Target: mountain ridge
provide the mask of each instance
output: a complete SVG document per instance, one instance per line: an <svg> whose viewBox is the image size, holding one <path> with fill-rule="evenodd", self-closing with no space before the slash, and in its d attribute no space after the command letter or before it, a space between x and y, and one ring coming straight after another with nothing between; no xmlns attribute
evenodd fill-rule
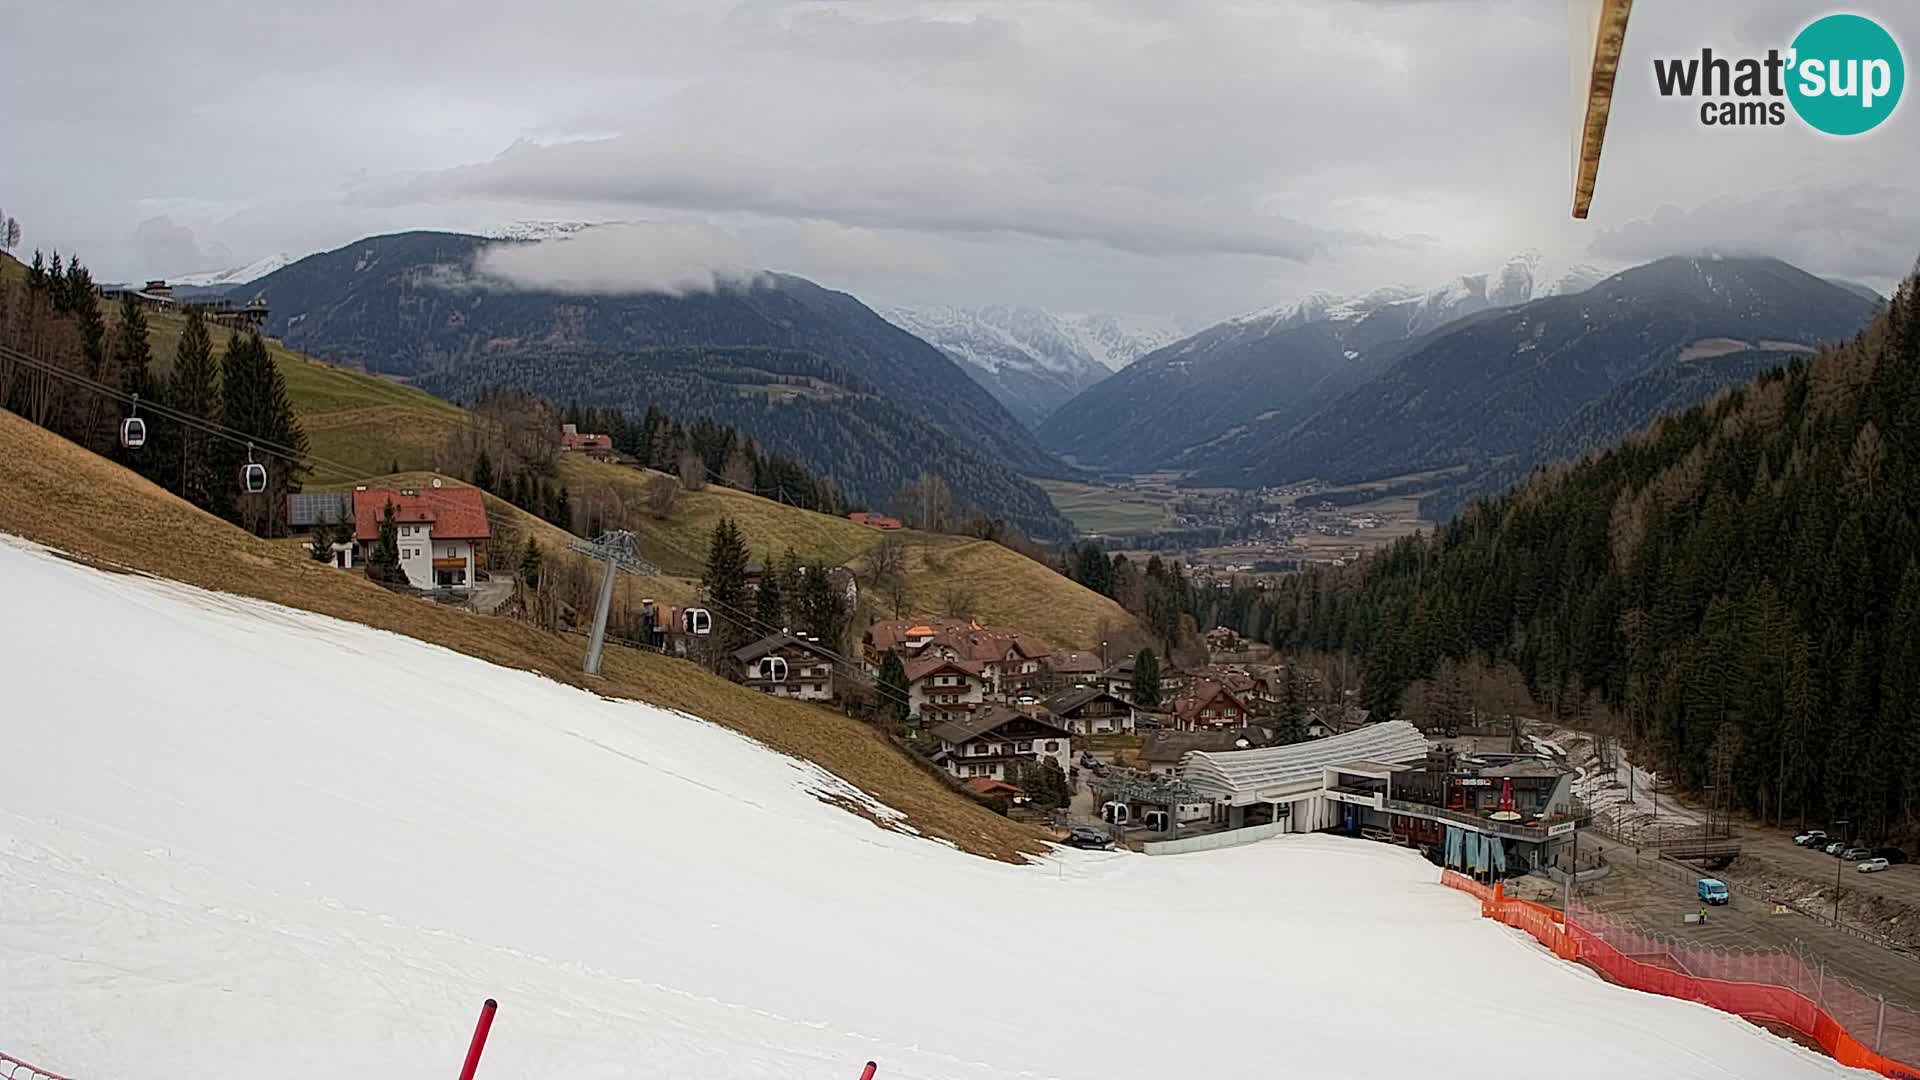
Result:
<svg viewBox="0 0 1920 1080"><path fill-rule="evenodd" d="M894 307L880 310L885 318L945 352L1022 421L1034 427L1059 406L1141 356L1181 336L1180 324L1172 320L1098 313L1066 314L1030 307L995 305L980 307Z"/></svg>
<svg viewBox="0 0 1920 1080"><path fill-rule="evenodd" d="M855 298L791 275L763 273L750 281L686 293L573 294L500 286L476 276L475 261L486 248L504 241L458 233L408 232L371 238L302 259L247 286L241 295L266 301L272 313L267 330L301 351L455 392L499 382L548 397L640 411L655 400L677 417L713 416L838 482L849 495L872 506L887 506L900 485L924 470L944 475L957 498L1044 537L1066 535L1071 527L1026 475L1055 476L1069 472L1021 424L944 353L887 322ZM838 454L809 453L810 429L823 425L838 433ZM830 403L851 397L867 403L857 416L833 412ZM773 370L757 366L768 355L781 359Z"/></svg>

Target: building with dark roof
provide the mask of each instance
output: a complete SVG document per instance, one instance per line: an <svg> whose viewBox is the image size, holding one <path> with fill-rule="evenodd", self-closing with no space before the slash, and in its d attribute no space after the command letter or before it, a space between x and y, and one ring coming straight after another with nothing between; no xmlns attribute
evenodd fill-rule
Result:
<svg viewBox="0 0 1920 1080"><path fill-rule="evenodd" d="M935 760L953 776L963 779L985 778L1012 782L1013 765L1024 760L1051 760L1065 773L1071 763L1071 733L1043 716L1026 713L1004 705L988 704L933 728L931 734L940 741L941 749Z"/></svg>
<svg viewBox="0 0 1920 1080"><path fill-rule="evenodd" d="M1075 688L1058 693L1044 700L1041 705L1059 724L1077 735L1131 733L1135 727L1134 709L1131 704L1109 693L1101 686Z"/></svg>
<svg viewBox="0 0 1920 1080"><path fill-rule="evenodd" d="M767 636L730 654L733 679L748 687L773 696L815 701L831 700L835 694L833 658L820 644L799 636L781 633Z"/></svg>

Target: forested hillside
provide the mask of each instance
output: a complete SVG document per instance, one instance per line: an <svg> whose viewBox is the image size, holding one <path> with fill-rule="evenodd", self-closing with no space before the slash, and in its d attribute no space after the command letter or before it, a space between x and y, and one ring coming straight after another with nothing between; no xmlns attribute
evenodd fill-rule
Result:
<svg viewBox="0 0 1920 1080"><path fill-rule="evenodd" d="M1862 334L1666 421L1575 467L1543 470L1506 496L1480 501L1431 538L1417 537L1356 568L1300 576L1272 594L1229 601L1223 614L1280 646L1348 649L1365 655L1365 697L1377 716L1393 715L1405 689L1447 657L1512 661L1548 707L1591 691L1618 710L1666 769L1697 790L1714 783L1738 805L1770 818L1853 819L1873 836L1912 827L1920 790L1920 534L1914 501L1920 490L1920 299L1912 280Z"/></svg>
<svg viewBox="0 0 1920 1080"><path fill-rule="evenodd" d="M772 349L663 348L635 351L570 348L490 356L420 377L417 385L447 399L471 403L494 387L509 386L549 398L639 414L668 402L675 417L708 418L752 436L756 442L835 482L851 501L876 509L894 509L901 488L929 470L944 477L959 501L1042 537L1064 536L1072 529L1041 490L968 442L905 411L860 378L809 353Z"/></svg>
<svg viewBox="0 0 1920 1080"><path fill-rule="evenodd" d="M1064 536L1070 527L1025 475L1058 475L1066 471L1013 416L940 351L888 322L850 296L789 275L763 274L747 281L687 292L568 293L510 283L490 275L482 260L498 242L461 234L413 232L371 238L305 258L240 288L235 296L266 301L273 313L268 328L291 346L327 360L408 377L421 385L468 400L486 387L509 387L546 397L640 412L653 405L682 418L712 417L832 479L850 496L879 506L894 495L902 481L928 469L943 474L959 499L1044 536Z"/></svg>

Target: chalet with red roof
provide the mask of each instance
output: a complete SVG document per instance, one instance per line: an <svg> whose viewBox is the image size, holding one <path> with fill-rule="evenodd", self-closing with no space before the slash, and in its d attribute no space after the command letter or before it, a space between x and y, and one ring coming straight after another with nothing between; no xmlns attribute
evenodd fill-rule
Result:
<svg viewBox="0 0 1920 1080"><path fill-rule="evenodd" d="M1194 680L1189 688L1181 692L1173 702L1174 728L1180 732L1223 731L1249 727L1252 712L1245 700L1222 680L1203 677Z"/></svg>
<svg viewBox="0 0 1920 1080"><path fill-rule="evenodd" d="M988 628L963 619L896 620L874 623L863 637L863 654L871 673L877 673L886 652L895 651L907 662L932 659L969 664L983 678L988 697L1011 698L1040 692L1047 677L1046 670L1050 649L1029 637L1013 632Z"/></svg>
<svg viewBox="0 0 1920 1080"><path fill-rule="evenodd" d="M887 531L898 530L903 527L903 523L897 518L870 512L852 512L847 515L848 519L856 523Z"/></svg>
<svg viewBox="0 0 1920 1080"><path fill-rule="evenodd" d="M905 665L909 694L908 711L911 718L929 723L939 723L968 714L977 708L986 700L988 685L980 664L968 661L948 660L940 656L927 656L906 661Z"/></svg>
<svg viewBox="0 0 1920 1080"><path fill-rule="evenodd" d="M614 449L610 435L580 433L574 423L563 424L560 443L562 451L583 453L596 458L611 458L614 454Z"/></svg>
<svg viewBox="0 0 1920 1080"><path fill-rule="evenodd" d="M468 590L472 587L479 553L491 535L482 494L477 488L386 489L382 488L357 488L353 494L356 551L362 563L377 541L387 505L394 506L401 566L412 586L421 590L438 589Z"/></svg>

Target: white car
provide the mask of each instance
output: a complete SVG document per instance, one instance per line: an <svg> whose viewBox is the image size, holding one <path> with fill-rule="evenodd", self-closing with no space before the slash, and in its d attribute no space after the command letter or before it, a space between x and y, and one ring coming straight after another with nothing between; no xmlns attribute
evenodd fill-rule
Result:
<svg viewBox="0 0 1920 1080"><path fill-rule="evenodd" d="M1871 873L1884 871L1890 868L1889 859L1876 857L1860 862L1857 867L1857 873Z"/></svg>

